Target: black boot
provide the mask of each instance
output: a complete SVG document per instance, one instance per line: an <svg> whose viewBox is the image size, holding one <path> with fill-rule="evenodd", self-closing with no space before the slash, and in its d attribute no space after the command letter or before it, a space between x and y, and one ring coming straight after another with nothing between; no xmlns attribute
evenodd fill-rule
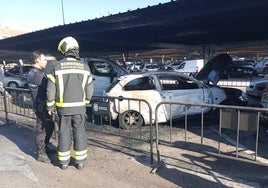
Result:
<svg viewBox="0 0 268 188"><path fill-rule="evenodd" d="M60 164L60 168L63 170L67 169L69 165L67 164Z"/></svg>
<svg viewBox="0 0 268 188"><path fill-rule="evenodd" d="M87 165L88 161L87 159L81 161L77 162L79 161L75 162L77 163L77 169L80 170L82 169Z"/></svg>
<svg viewBox="0 0 268 188"><path fill-rule="evenodd" d="M47 154L53 154L57 152L57 149L53 144L50 143L46 144L46 145L45 149Z"/></svg>
<svg viewBox="0 0 268 188"><path fill-rule="evenodd" d="M37 161L46 163L50 163L51 161L47 155L45 151L46 150L40 150L42 151L38 151Z"/></svg>

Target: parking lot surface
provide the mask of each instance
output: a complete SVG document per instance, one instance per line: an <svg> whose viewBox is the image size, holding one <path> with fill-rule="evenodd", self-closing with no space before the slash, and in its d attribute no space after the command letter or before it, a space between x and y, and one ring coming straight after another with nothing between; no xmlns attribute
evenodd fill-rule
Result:
<svg viewBox="0 0 268 188"><path fill-rule="evenodd" d="M157 164L156 156L154 156L154 164L150 164L149 145L146 143L140 143L123 138L112 136L88 132L88 154L89 162L87 167L79 172L72 164L65 170L61 170L58 165L55 155L49 156L56 161L52 163L39 163L35 159L34 141L33 143L34 133L33 129L20 124L5 124L5 122L0 122L0 143L2 147L0 151L0 187L14 187L19 186L23 188L34 187L132 187L217 187L268 187L268 167L266 163L247 160L238 160L208 152L199 152L200 144L195 144L195 140L200 139L193 133L189 133L188 138L193 141L185 145L179 142L174 143L177 147L160 146L161 152L161 162L159 168L155 168ZM206 139L203 147L207 147L207 151L215 144L215 140ZM230 146L223 144L222 146L227 152ZM56 146L56 140L52 140L54 145ZM212 131L206 134L214 134Z"/></svg>

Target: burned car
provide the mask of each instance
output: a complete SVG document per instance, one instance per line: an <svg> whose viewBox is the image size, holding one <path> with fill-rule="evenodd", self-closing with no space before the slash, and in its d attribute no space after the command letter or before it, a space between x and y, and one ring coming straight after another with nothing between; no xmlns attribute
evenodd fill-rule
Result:
<svg viewBox="0 0 268 188"><path fill-rule="evenodd" d="M113 61L109 59L102 58L96 57L89 57L87 58L81 58L90 68L92 74L93 80L94 91L93 96L102 96L104 92L104 90L108 88L115 78L116 78L123 75L129 74L129 72L124 68Z"/></svg>
<svg viewBox="0 0 268 188"><path fill-rule="evenodd" d="M144 100L150 104L152 111L152 117L154 122L155 113L154 111L157 105L161 102L186 102L206 104L222 104L243 105L247 105L247 99L243 91L231 88L223 88L206 84L186 75L182 73L166 71L161 71L159 72L152 72L132 74L122 76L114 81L106 91L106 96L113 97L132 98ZM149 110L148 105L139 101L131 101L114 99L110 104L110 109L112 120L118 120L121 128L128 128L132 126L142 126L150 123ZM172 114L172 118L176 119L185 115L184 106L182 105L174 105L170 108L164 105L159 109L158 118L158 122L167 122L170 118L170 114ZM192 115L201 114L201 106L190 106L187 110L187 115ZM208 112L214 110L209 107L203 107L203 112Z"/></svg>

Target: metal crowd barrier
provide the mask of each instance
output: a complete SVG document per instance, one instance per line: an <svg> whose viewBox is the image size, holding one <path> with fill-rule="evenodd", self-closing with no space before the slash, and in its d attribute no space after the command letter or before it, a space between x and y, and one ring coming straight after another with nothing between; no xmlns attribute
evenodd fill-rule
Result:
<svg viewBox="0 0 268 188"><path fill-rule="evenodd" d="M153 109L147 101L141 99L114 97L106 97L100 96L98 97L94 97L90 105L87 109L88 120L86 126L86 130L96 132L117 136L131 140L141 141L150 144L150 151L151 163L153 163L153 145L155 140L156 148L156 152L158 164L161 162L159 143L171 146L176 146L174 138L180 138L182 143L189 143L188 134L190 134L188 125L190 124L187 110L192 107L199 107L201 116L198 120L198 129L200 135L196 137L201 139L198 144L202 153L204 150L204 140L208 139L204 135L205 129L207 129L205 118L205 108L213 108L218 112L219 118L213 127L215 134L212 139L218 142L218 144L216 148L217 154L226 155L221 150L221 146L224 136L221 131L224 129L230 129L236 131L235 140L235 158L239 157L240 146L239 141L240 136L239 134L241 130L246 131L252 131L256 133L256 141L254 151L256 161L258 154L259 121L261 113L268 113L268 109L245 107L220 105L171 102L162 102L156 105ZM19 116L22 119L36 119L32 106L32 103L29 90L23 89L5 88L4 94L1 98L2 109L5 113L7 122L13 120ZM118 122L113 120L112 119L110 110L115 108L119 111L124 108L124 110L132 110L134 105L136 105L136 111L145 114L150 119L149 126L135 127L130 127L127 129L120 128ZM169 110L170 114L165 114L172 118L166 123L162 124L158 122L159 108L163 105L165 105L166 109L178 104L185 109L182 115L183 125L179 137L177 133L179 129L173 129L177 126L177 122L173 121L173 117L172 110ZM163 135L168 135L166 139L161 139ZM13 115L18 115L15 117L11 116Z"/></svg>
<svg viewBox="0 0 268 188"><path fill-rule="evenodd" d="M117 136L131 140L135 140L151 144L150 145L150 151L151 163L153 163L153 130L151 119L152 121L152 110L150 105L147 101L140 99L127 98L117 97L107 97L95 96L92 100L91 104L87 108L87 117L86 130L101 133ZM32 100L28 89L14 88L5 88L4 94L1 98L1 104L2 109L5 113L6 122L21 122L23 123L29 119L35 120L36 117L33 108ZM127 106L126 110L130 109L131 105L135 104L137 112L142 113L146 113L150 120L149 126L143 127L129 127L129 129L124 129L120 128L118 122L112 120L110 110L110 104L115 104L119 110L123 108L123 106ZM146 111L143 111L144 106L146 106ZM33 121L31 126L34 125L35 121Z"/></svg>
<svg viewBox="0 0 268 188"><path fill-rule="evenodd" d="M87 108L88 112L87 114L91 114L88 118L88 124L86 125L86 129L91 131L95 131L112 135L123 137L129 139L140 141L147 143L150 143L150 153L151 163L153 163L153 144L154 134L152 122L152 109L150 105L146 100L140 99L131 98L115 97L110 97L96 96L92 98L90 106ZM111 113L111 108L117 111L121 111L124 107L124 111L133 110L133 106L130 105L136 105L135 109L138 113L142 114L146 114L150 119L149 126L129 127L128 129L120 128L119 122L112 120Z"/></svg>
<svg viewBox="0 0 268 188"><path fill-rule="evenodd" d="M18 88L14 88L6 87L3 92L1 97L2 97L1 105L2 103L4 108L5 114L6 122L10 122L10 121L15 118L10 116L15 115L26 118L27 119L34 119L36 118L35 114L33 110L32 101L29 90L27 89Z"/></svg>
<svg viewBox="0 0 268 188"><path fill-rule="evenodd" d="M188 109L192 107L200 107L200 121L195 124L199 125L197 126L200 130L198 137L200 138L200 151L204 153L204 127L205 129L204 123L205 115L204 108L208 107L212 109L219 110L211 116L217 120L217 114L219 118L217 122L216 120L214 132L219 134L213 137L218 143L218 154L222 154L221 149L221 142L225 136L221 134L223 129L232 129L236 131L236 139L233 144L235 144L235 158L238 159L239 157L239 150L241 145L239 143L239 136L240 131L252 131L256 133L255 151L255 155L254 160L257 160L258 153L259 135L259 131L260 117L261 113L268 113L268 109L260 108L245 107L235 106L219 105L207 104L199 104L183 102L160 102L156 107L155 114L156 136L156 147L158 166L161 162L161 152L159 146L160 144L177 147L173 142L183 142L188 144L191 142L187 139L189 134L188 127L189 120L188 113ZM183 107L184 111L183 120L184 118L184 140L178 140L179 135L172 132L174 127L172 111L170 110L168 116L170 117L169 126L169 135L168 139L161 139L160 128L160 123L158 122L159 108L164 105L168 108L172 109L172 106L177 106L179 105Z"/></svg>

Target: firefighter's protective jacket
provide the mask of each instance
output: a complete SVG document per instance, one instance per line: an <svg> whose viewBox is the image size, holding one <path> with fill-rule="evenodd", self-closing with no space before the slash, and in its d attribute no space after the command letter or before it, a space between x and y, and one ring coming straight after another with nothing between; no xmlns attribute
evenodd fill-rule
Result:
<svg viewBox="0 0 268 188"><path fill-rule="evenodd" d="M85 105L89 103L91 98L93 94L93 90L92 77L89 67L85 64L74 58L67 57L57 62L55 66L53 71L47 75L48 79L47 94L47 106L48 110L55 110L57 106L58 112L63 115L84 114L86 109Z"/></svg>

